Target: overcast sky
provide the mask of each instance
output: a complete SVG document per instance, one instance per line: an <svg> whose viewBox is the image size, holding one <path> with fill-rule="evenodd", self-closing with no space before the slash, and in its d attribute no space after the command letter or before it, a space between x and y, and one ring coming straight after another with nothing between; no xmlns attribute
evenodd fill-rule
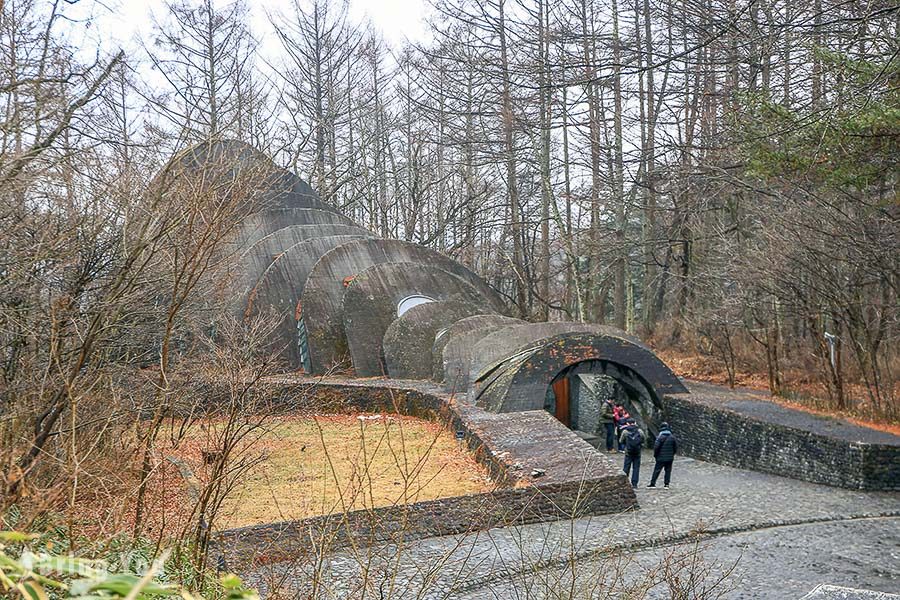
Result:
<svg viewBox="0 0 900 600"><path fill-rule="evenodd" d="M136 51L140 46L138 42L141 36L147 38L151 27L151 14L164 15L164 0L109 0L104 2L81 2L65 9L67 16L82 10L81 17L92 16L93 23L84 40L74 40L84 51L91 51L99 45L109 52L121 46L128 51ZM369 19L388 42L397 47L407 40L420 41L425 37L426 28L423 21L427 11L424 0L350 0L350 18L359 24ZM265 55L274 37L268 34L272 29L265 12L274 14L291 12L292 0L246 0L251 13L251 30L262 46ZM232 0L214 0L215 5L229 5Z"/></svg>

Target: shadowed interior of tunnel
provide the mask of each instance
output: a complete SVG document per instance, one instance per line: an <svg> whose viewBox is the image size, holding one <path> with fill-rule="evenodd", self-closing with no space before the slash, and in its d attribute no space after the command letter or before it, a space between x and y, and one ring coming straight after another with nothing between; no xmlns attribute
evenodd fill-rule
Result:
<svg viewBox="0 0 900 600"><path fill-rule="evenodd" d="M609 361L592 359L571 364L560 370L547 387L544 408L587 441L595 445L602 444L605 435L604 426L600 421L604 403L608 398L615 404L621 403L649 440L658 432L658 426L661 421L661 402L654 390L639 374L626 366Z"/></svg>

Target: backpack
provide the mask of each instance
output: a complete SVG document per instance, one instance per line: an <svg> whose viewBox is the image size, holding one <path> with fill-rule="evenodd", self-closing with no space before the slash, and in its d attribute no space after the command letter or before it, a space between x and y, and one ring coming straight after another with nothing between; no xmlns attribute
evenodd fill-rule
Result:
<svg viewBox="0 0 900 600"><path fill-rule="evenodd" d="M626 439L626 449L629 454L636 454L641 451L643 444L643 436L640 430L636 426L627 432Z"/></svg>

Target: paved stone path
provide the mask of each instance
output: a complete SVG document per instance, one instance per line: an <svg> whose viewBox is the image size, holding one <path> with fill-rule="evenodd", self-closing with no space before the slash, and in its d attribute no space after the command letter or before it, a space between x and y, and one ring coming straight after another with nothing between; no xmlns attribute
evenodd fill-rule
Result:
<svg viewBox="0 0 900 600"><path fill-rule="evenodd" d="M614 590L616 599L634 587L652 588L647 593L631 597L665 598L671 595L660 582L660 562L667 557L670 570L676 563L702 557L702 567L694 568L710 586L721 572L730 570L725 598L798 598L820 583L890 591L900 590L900 493L861 492L818 485L681 458L676 459L672 490L644 488L653 457L644 455L644 479L637 493L641 508L624 514L497 529L465 537L449 536L410 542L403 547L379 547L323 557L316 563L280 563L249 573L251 582L270 592L276 578L287 597L306 591L315 571L319 597L357 597L364 586L387 598L544 598L567 597L559 592L569 590L578 598L601 597L599 587Z"/></svg>

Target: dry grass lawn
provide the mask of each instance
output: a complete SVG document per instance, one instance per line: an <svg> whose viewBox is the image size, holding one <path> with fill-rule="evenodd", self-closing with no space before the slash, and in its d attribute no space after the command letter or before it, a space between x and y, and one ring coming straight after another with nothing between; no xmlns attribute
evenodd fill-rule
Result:
<svg viewBox="0 0 900 600"><path fill-rule="evenodd" d="M435 423L415 418L392 415L323 415L325 416L280 418L268 421L242 443L238 458L247 462L247 469L225 501L217 518L217 529L300 518L368 507L375 507L487 491L493 486L486 472L452 434ZM178 455L189 463L201 482L207 474L201 456L203 451L213 447L212 440L223 424L214 422L200 422L193 425L177 448L168 453Z"/></svg>

